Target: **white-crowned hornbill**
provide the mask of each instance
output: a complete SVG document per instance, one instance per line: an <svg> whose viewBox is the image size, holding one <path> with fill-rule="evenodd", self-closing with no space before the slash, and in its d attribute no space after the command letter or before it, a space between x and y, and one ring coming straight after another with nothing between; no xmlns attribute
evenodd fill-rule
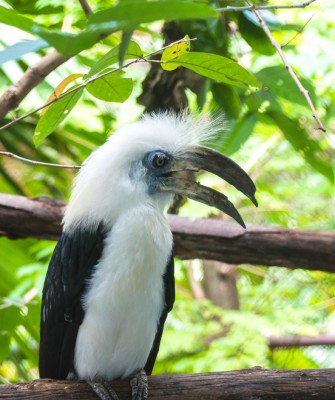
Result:
<svg viewBox="0 0 335 400"><path fill-rule="evenodd" d="M63 231L51 259L44 286L41 320L40 377L63 379L84 379L89 381L102 398L114 398L106 382L117 378L144 377L138 371L151 373L158 351L165 320L174 303L174 267L172 255L173 240L169 226L163 212L175 193L220 209L244 226L243 220L233 205L225 195L186 178L182 171L206 170L219 176L242 192L257 205L255 197L255 185L249 177L235 162L223 155L200 145L213 134L213 126L203 117L193 118L185 114L178 116L166 113L145 117L141 120L116 131L107 142L95 151L84 163L77 176L63 222ZM141 395L141 390L134 384L133 398ZM146 388L142 394L146 398Z"/></svg>

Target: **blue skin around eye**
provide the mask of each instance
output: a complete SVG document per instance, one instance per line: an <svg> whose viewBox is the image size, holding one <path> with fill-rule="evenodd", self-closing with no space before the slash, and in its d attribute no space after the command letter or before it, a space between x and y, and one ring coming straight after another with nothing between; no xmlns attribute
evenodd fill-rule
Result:
<svg viewBox="0 0 335 400"><path fill-rule="evenodd" d="M168 153L164 151L160 150L156 150L147 153L144 157L142 161L143 166L148 170L147 177L148 193L151 194L157 192L157 187L161 180L161 176L170 171L169 170L169 162L173 157ZM156 168L151 164L153 164L153 160L155 156L162 156L162 155L168 158L168 162L164 166L160 168Z"/></svg>
<svg viewBox="0 0 335 400"><path fill-rule="evenodd" d="M170 154L161 150L156 150L154 151L148 152L144 157L142 162L145 168L146 168L155 176L159 176L163 174L168 171L169 164L169 160L173 158ZM152 164L155 156L165 156L168 160L168 161L163 167L159 168L155 168Z"/></svg>

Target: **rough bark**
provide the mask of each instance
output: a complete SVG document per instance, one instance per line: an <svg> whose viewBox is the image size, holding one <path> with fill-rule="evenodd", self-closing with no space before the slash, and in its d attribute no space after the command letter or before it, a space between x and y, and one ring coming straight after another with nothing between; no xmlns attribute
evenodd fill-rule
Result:
<svg viewBox="0 0 335 400"><path fill-rule="evenodd" d="M335 369L313 370L290 370L284 371L263 369L259 367L245 370L216 373L180 375L166 375L149 377L149 400L201 399L242 400L286 400L290 399L299 400L333 400L335 396ZM0 398L21 399L88 399L98 399L86 382L66 381L38 380L37 381L11 385L0 385ZM120 400L130 399L130 387L128 381L116 381L112 384Z"/></svg>
<svg viewBox="0 0 335 400"><path fill-rule="evenodd" d="M254 226L248 225L246 231L235 223L212 219L195 219L169 215L168 220L174 235L175 255L183 259L191 259L195 258L217 260L232 264L238 264L245 263L272 266L284 266L290 268L302 268L314 270L322 270L335 273L335 232L310 231ZM30 199L19 196L0 194L0 235L15 238L33 237L42 239L57 240L61 231L60 225L64 209L63 203L49 199Z"/></svg>

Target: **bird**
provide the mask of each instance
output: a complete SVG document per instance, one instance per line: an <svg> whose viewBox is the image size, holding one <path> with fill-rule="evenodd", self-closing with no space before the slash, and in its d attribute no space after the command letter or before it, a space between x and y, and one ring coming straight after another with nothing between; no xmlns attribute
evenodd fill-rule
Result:
<svg viewBox="0 0 335 400"><path fill-rule="evenodd" d="M164 212L176 195L181 195L221 210L245 228L243 220L234 206L224 194L188 178L201 169L217 175L239 190L257 206L255 184L246 172L230 158L204 145L216 135L220 124L206 115L194 116L189 113L160 112L145 115L139 120L117 129L106 142L91 154L83 164L74 180L72 191L63 220L62 232L50 261L43 288L40 335L39 368L41 378L86 380L102 399L117 399L116 394L108 383L116 379L130 379L133 399L146 399L148 395L146 376L151 374L158 352L167 315L172 310L175 298L173 247L173 237Z"/></svg>

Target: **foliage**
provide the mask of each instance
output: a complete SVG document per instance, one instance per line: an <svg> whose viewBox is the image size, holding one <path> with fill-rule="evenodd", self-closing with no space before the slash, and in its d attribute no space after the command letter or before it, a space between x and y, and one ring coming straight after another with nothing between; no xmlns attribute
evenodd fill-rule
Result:
<svg viewBox="0 0 335 400"><path fill-rule="evenodd" d="M1 132L2 148L21 156L52 163L79 164L121 124L137 119L144 109L136 101L149 66L159 61L165 73L172 74L182 66L202 75L200 89L186 88L190 107L194 112L215 110L226 115L227 123L212 146L232 156L256 178L260 208L254 210L232 190L229 195L249 223L313 229L335 229L335 208L333 204L335 100L334 81L334 17L330 1L317 2L303 10L269 10L262 12L262 17L285 52L327 128L326 134L317 129L306 101L287 72L254 15L251 11L218 13L217 8L227 6L229 2L166 1L92 0L90 4L95 13L86 18L78 2L46 1L3 0L0 5L1 38L0 71L1 92L17 81L25 70L43 57L53 47L66 56L76 55L48 76L20 105L20 115L29 112L50 101L55 101L38 116L34 114ZM187 271L187 264L177 261L178 296L176 305L168 320L155 372L197 372L249 367L256 365L267 367L334 367L331 361L332 349L304 349L270 352L265 338L269 335L330 333L334 325L335 280L333 276L324 273L240 265L238 284L241 307L240 311L226 311L214 306L209 300L194 301ZM0 265L0 374L2 382L33 379L37 376L39 310L44 276L54 243L30 240L12 241L2 237ZM68 198L74 171L27 165L12 159L2 158L0 191L31 196L50 196L64 201ZM160 60L154 58L162 47L161 20L172 18L177 21L185 39L166 49ZM209 211L197 203L189 202L182 209L182 215L203 216ZM206 174L201 179L226 191L230 190ZM12 112L1 126L16 116ZM242 0L233 5L245 5ZM314 18L306 24L314 11Z"/></svg>

